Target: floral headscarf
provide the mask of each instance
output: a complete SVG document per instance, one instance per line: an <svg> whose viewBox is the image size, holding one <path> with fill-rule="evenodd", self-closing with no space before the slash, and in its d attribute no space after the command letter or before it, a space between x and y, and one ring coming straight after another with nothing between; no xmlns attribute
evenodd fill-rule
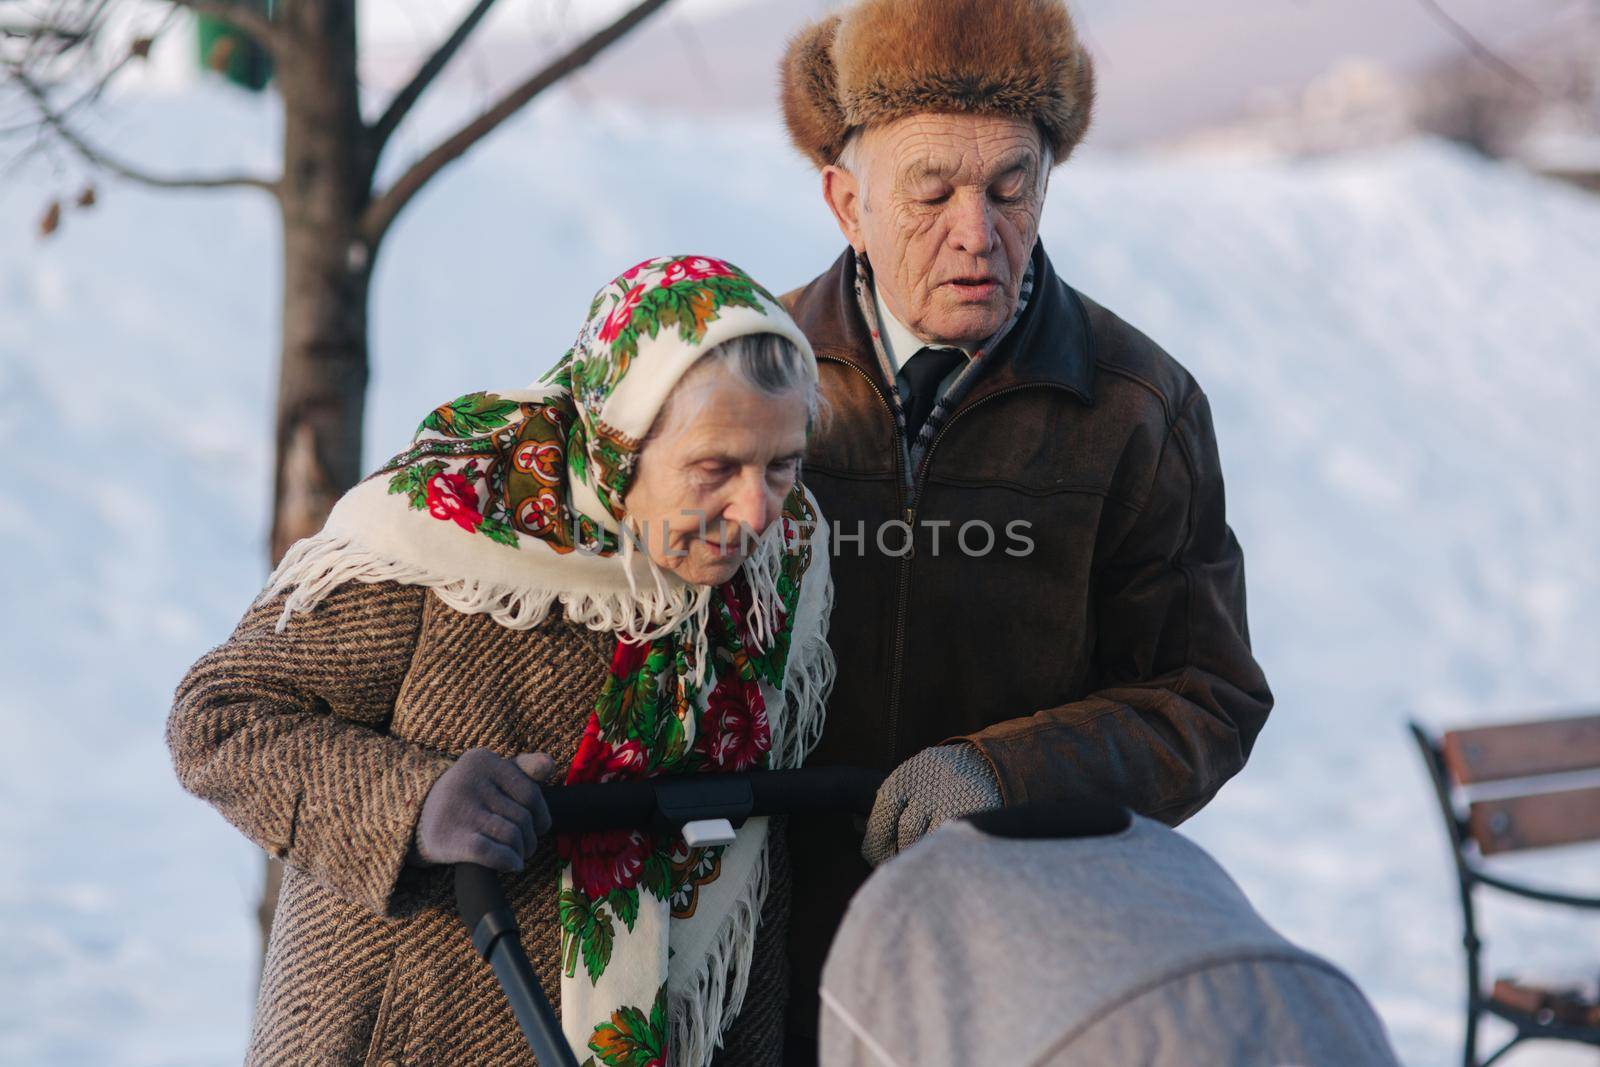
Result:
<svg viewBox="0 0 1600 1067"><path fill-rule="evenodd" d="M730 263L701 255L647 259L597 293L578 339L541 386L521 391L471 393L436 408L424 418L409 447L339 501L322 532L290 549L263 596L288 592L282 625L347 580L396 581L429 586L450 606L518 629L536 626L559 603L570 620L618 635L609 671L566 781L594 782L679 774L798 766L818 737L834 666L824 638L831 591L825 530L809 492L798 482L773 525L732 580L717 587L693 586L654 567L624 530L624 502L647 433L679 379L712 347L739 336L774 332L811 354L807 341L773 296ZM575 1050L598 1066L663 1062L702 1067L741 1004L766 881L766 820L751 819L731 845L697 849L635 829L561 837L562 1023Z"/></svg>

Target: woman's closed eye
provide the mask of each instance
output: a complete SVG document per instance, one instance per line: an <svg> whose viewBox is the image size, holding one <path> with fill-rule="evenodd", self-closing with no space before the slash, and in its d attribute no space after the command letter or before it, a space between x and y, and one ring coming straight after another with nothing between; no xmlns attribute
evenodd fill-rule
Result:
<svg viewBox="0 0 1600 1067"><path fill-rule="evenodd" d="M769 481L778 484L792 481L797 477L802 459L798 456L792 456L776 460L767 467L767 474Z"/></svg>
<svg viewBox="0 0 1600 1067"><path fill-rule="evenodd" d="M692 465L690 469L691 476L697 484L703 487L714 486L722 483L737 474L739 468L737 464L722 460L703 460Z"/></svg>

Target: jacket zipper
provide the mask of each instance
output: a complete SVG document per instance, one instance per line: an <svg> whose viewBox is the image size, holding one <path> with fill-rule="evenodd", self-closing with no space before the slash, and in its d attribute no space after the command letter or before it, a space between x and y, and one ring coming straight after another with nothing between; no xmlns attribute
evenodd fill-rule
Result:
<svg viewBox="0 0 1600 1067"><path fill-rule="evenodd" d="M908 617L910 574L914 552L916 507L909 504L905 496L907 479L902 464L902 435L897 424L893 431L896 447L894 453L898 502L901 506L901 516L911 530L907 553L901 558L897 585L896 614L890 669L890 687L888 707L890 759L899 755L899 721L904 672L904 650ZM923 453L911 486L911 500L919 502L933 453L952 425L964 415L996 398L1028 388L1066 388L1048 383L1022 383L995 392L964 408L959 408L940 428ZM838 357L818 355L817 359L844 364L863 378L893 420L894 412L884 393L866 372L852 362Z"/></svg>
<svg viewBox="0 0 1600 1067"><path fill-rule="evenodd" d="M898 723L901 689L903 680L905 635L908 610L911 554L902 559L902 570L891 673L893 684L890 701L890 721L892 756L898 759L899 747ZM912 500L919 503L935 449L954 423L969 412L999 397L1029 388L1065 388L1049 383L1036 382L1019 384L996 391L963 408L958 408L941 427L920 458L912 488ZM904 516L914 533L916 509L913 505L904 509Z"/></svg>

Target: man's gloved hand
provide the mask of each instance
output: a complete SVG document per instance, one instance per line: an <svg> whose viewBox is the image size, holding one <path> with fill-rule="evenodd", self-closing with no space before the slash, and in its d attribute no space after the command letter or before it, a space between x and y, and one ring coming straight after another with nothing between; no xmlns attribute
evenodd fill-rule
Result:
<svg viewBox="0 0 1600 1067"><path fill-rule="evenodd" d="M906 760L890 774L878 791L861 850L864 858L874 866L910 847L924 835L947 820L1003 806L1000 787L988 763L973 744L963 743L928 748Z"/></svg>
<svg viewBox="0 0 1600 1067"><path fill-rule="evenodd" d="M415 833L414 856L425 864L476 863L501 872L520 871L535 849L539 835L548 832L552 821L537 782L547 779L555 769L553 758L543 753L521 754L511 761L483 748L466 750L433 785L424 800Z"/></svg>

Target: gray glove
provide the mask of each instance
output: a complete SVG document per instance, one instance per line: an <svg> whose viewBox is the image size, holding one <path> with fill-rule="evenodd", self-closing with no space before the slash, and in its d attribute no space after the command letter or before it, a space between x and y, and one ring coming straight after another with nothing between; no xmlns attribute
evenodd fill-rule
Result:
<svg viewBox="0 0 1600 1067"><path fill-rule="evenodd" d="M999 785L987 761L973 744L964 743L928 748L906 760L890 774L878 791L860 854L874 867L916 843L921 837L947 820L1003 806Z"/></svg>
<svg viewBox="0 0 1600 1067"><path fill-rule="evenodd" d="M437 780L425 797L415 832L414 859L426 864L476 863L501 872L520 871L536 848L538 836L549 831L551 819L537 782L548 778L554 770L554 761L544 753L521 754L511 761L483 748L467 750Z"/></svg>

